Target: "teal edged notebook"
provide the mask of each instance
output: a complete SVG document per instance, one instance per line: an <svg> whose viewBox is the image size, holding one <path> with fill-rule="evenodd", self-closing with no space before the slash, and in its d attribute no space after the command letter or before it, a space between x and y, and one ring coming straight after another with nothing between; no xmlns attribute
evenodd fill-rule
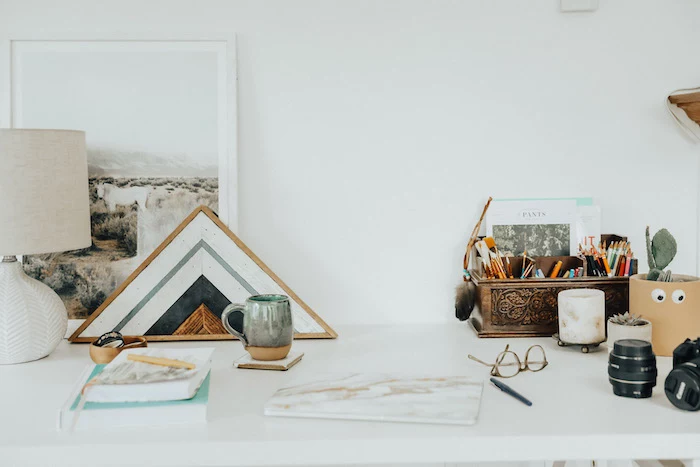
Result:
<svg viewBox="0 0 700 467"><path fill-rule="evenodd" d="M58 426L60 431L70 431L77 415L78 419L74 429L78 431L89 429L110 428L132 426L152 426L191 423L206 423L211 373L209 372L194 396L190 399L169 401L108 403L86 402L80 412L76 411L80 402L80 393L84 385L91 379L102 371L105 365L90 365L82 374L68 399L59 413Z"/></svg>

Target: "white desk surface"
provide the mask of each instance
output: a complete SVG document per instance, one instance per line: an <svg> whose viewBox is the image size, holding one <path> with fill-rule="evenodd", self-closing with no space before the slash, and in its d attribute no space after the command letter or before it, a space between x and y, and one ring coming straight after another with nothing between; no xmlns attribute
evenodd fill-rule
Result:
<svg viewBox="0 0 700 467"><path fill-rule="evenodd" d="M287 372L233 369L232 362L244 354L240 342L216 342L212 374L208 425L74 433L56 432L56 414L81 371L89 362L87 345L62 343L54 353L41 361L0 368L0 465L45 465L88 466L103 465L196 466L245 465L463 462L576 459L659 459L700 458L700 413L681 412L670 405L663 394L663 382L671 366L669 358L659 358L659 379L652 399L634 400L614 396L607 378L607 353L604 348L587 355L574 348L558 348L553 339L477 339L469 326L456 321L448 324L420 326L340 327L338 340L295 341L295 348L306 353L301 363ZM490 361L507 343L522 356L529 345L539 343L545 347L550 365L540 373L522 373L508 382L535 403L530 408L486 383L478 423L470 427L328 420L274 418L262 416L263 404L277 389L296 378L322 371L388 372L488 376L488 369L467 359L468 352ZM154 343L162 347L206 346L211 343Z"/></svg>

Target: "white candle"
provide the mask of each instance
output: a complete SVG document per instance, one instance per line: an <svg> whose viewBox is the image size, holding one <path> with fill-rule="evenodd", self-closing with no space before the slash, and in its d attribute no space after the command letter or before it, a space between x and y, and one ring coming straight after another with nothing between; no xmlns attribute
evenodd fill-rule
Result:
<svg viewBox="0 0 700 467"><path fill-rule="evenodd" d="M582 344L591 344L603 342L605 338L605 294L602 290L590 289L572 289L563 291L558 294L558 310L559 338L563 343Z"/></svg>

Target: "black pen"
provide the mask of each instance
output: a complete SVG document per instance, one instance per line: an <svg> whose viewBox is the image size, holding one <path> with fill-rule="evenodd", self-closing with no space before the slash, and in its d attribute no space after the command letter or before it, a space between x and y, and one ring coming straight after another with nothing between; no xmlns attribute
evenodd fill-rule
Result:
<svg viewBox="0 0 700 467"><path fill-rule="evenodd" d="M502 391L508 394L522 402L528 406L532 406L532 402L520 394L504 383L494 378L490 378L490 381L498 388Z"/></svg>

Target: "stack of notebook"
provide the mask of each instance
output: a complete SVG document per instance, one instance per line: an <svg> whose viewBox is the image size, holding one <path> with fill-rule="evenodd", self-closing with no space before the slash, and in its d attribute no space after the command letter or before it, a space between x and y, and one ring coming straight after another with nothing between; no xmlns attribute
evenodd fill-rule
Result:
<svg viewBox="0 0 700 467"><path fill-rule="evenodd" d="M153 349L143 348L124 351L112 362L107 365L91 365L84 370L60 412L58 421L59 429L64 431L131 426L166 425L188 423L206 423L209 391L211 360L214 348L182 349ZM156 357L178 360L195 364L196 368L177 379L153 382L143 382L139 375L134 376L126 358L131 352ZM85 385L103 372L112 374L115 369L127 369L132 372L117 372L117 376L125 380L120 384L101 384L91 385L83 392ZM148 371L148 363L135 363L137 369ZM81 404L81 391L84 399Z"/></svg>

